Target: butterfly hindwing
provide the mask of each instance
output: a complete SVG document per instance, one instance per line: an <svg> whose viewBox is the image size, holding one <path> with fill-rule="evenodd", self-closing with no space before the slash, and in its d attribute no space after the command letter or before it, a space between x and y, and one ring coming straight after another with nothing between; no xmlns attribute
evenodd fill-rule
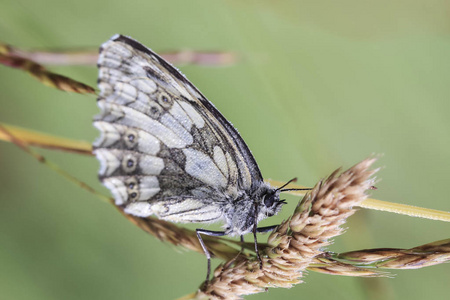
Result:
<svg viewBox="0 0 450 300"><path fill-rule="evenodd" d="M184 222L203 222L214 221L222 217L217 207L222 207L237 197L240 192L253 189L262 183L262 176L256 163L248 148L236 130L192 84L176 69L152 51L130 38L118 35L101 46L99 61L99 81L100 95L98 101L101 112L96 118L94 124L102 134L94 145L94 151L101 163L99 175L105 186L111 190L118 205L123 205L128 213L143 216L153 214L168 220Z"/></svg>

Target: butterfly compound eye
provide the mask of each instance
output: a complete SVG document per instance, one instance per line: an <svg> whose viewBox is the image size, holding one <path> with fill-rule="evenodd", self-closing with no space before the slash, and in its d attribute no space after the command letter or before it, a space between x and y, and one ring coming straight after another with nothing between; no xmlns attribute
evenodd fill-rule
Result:
<svg viewBox="0 0 450 300"><path fill-rule="evenodd" d="M264 199L264 205L267 207L271 207L273 204L275 200L275 194L267 194Z"/></svg>

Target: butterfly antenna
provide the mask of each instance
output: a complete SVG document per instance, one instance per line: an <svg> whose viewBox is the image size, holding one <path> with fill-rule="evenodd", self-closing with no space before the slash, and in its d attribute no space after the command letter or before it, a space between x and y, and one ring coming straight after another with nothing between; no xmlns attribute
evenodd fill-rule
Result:
<svg viewBox="0 0 450 300"><path fill-rule="evenodd" d="M280 192L295 191L309 191L313 189L311 188L294 188L290 189L284 189L280 190Z"/></svg>
<svg viewBox="0 0 450 300"><path fill-rule="evenodd" d="M288 185L293 182L297 182L297 178L296 177L290 180L282 186L276 189L275 191L283 191L282 189Z"/></svg>
<svg viewBox="0 0 450 300"><path fill-rule="evenodd" d="M308 191L312 189L313 188L294 188L284 189L284 187L285 187L291 183L297 181L297 178L293 178L283 185L275 190L276 191L284 192L291 191Z"/></svg>

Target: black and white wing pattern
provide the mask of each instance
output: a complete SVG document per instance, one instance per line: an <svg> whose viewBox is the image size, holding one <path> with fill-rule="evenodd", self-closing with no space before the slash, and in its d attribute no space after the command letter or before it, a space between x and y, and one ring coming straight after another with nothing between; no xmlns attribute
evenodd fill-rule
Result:
<svg viewBox="0 0 450 300"><path fill-rule="evenodd" d="M177 222L213 222L225 218L224 211L229 209L237 199L248 199L242 195L252 195L264 185L261 173L249 149L237 131L207 99L174 67L152 51L133 39L120 35L116 35L102 45L98 62L100 94L97 102L101 112L94 120L95 127L99 129L101 135L94 144L94 152L101 164L99 176L105 186L110 189L114 196L116 204L122 206L127 213L143 217L154 215L160 218Z"/></svg>

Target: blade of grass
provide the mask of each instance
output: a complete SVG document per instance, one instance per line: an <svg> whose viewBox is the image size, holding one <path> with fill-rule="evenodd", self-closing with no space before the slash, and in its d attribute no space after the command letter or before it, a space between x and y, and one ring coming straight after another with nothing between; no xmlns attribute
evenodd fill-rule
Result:
<svg viewBox="0 0 450 300"><path fill-rule="evenodd" d="M443 221L450 222L450 212L448 212L431 209L414 206L403 204L384 201L375 199L368 198L362 202L357 205L363 208L382 211L394 213L414 217L418 217L427 219ZM305 195L306 191L288 191L287 193L297 196L301 196ZM282 186L283 182L272 180L270 178L267 182L274 186ZM290 184L287 188L299 189L306 187L294 184Z"/></svg>
<svg viewBox="0 0 450 300"><path fill-rule="evenodd" d="M6 124L0 122L0 126L6 129L9 134L7 134L0 130L0 140L9 142L13 142L12 137L15 137L28 145L30 145L48 149L64 151L87 155L92 155L92 148L91 144L85 141L79 141L51 135L35 131L30 130L15 126Z"/></svg>

